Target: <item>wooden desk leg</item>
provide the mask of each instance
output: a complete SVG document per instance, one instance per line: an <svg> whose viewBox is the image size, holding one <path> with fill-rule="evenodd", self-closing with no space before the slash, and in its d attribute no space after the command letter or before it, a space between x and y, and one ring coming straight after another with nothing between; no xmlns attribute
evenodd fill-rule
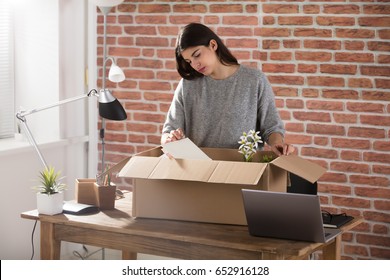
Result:
<svg viewBox="0 0 390 280"><path fill-rule="evenodd" d="M323 259L326 260L340 260L341 258L341 235L338 235L335 239L334 241L327 245L323 248Z"/></svg>
<svg viewBox="0 0 390 280"><path fill-rule="evenodd" d="M137 253L128 251L122 251L122 260L137 260Z"/></svg>
<svg viewBox="0 0 390 280"><path fill-rule="evenodd" d="M54 224L52 223L45 222L41 222L40 233L40 256L42 260L59 260L60 258L61 242L55 240Z"/></svg>

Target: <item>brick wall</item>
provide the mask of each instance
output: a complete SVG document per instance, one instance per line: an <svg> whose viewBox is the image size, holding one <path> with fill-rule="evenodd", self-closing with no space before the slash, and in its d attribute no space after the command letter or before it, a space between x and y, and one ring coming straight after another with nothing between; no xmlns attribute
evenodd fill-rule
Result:
<svg viewBox="0 0 390 280"><path fill-rule="evenodd" d="M219 34L241 63L260 68L267 74L276 95L276 102L287 129L286 139L297 147L299 155L323 165L329 171L319 180L319 189L323 206L329 210L364 217L364 223L354 231L343 235L342 257L346 259L390 259L390 253L390 52L390 6L387 1L317 1L226 1L222 0L208 1L137 1L127 0L108 15L108 54L115 57L118 63L125 71L127 80L118 84L108 84L125 107L129 117L126 122L107 122L106 141L106 159L108 163L115 163L128 156L159 144L162 125L179 78L175 70L174 51L175 39L180 27L190 22L201 22L211 27ZM102 15L98 19L98 54L102 54ZM131 186L131 180L118 181L119 186ZM100 56L97 63L102 65Z"/></svg>

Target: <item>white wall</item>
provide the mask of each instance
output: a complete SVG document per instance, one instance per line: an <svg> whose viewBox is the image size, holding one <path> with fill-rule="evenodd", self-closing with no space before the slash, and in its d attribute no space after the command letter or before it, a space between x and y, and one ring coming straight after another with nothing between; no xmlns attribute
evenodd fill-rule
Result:
<svg viewBox="0 0 390 280"><path fill-rule="evenodd" d="M84 71L88 62L86 17L87 1L73 0L13 0L17 7L17 17L20 21L18 27L16 37L20 39L15 54L19 72L16 83L17 105L23 105L27 109L43 106L71 97L78 96L86 92ZM96 174L97 154L97 124L96 117L89 119L88 114L96 114L96 100L79 101L65 105L59 108L37 113L28 117L28 121L38 142L42 153L49 164L62 172L68 185L65 199L74 199L74 183L76 178L88 178ZM0 187L0 259L31 259L31 236L34 222L20 218L20 213L36 208L36 199L31 187L35 185L38 173L43 168L36 153L27 142L19 142L11 140L0 140L0 176L2 180ZM57 43L57 47L50 46L50 51L45 47L33 43L34 39L45 38L49 36L50 45ZM35 234L35 259L39 259L39 222ZM38 72L45 65L49 71L48 79ZM57 10L59 17L58 25L54 20L53 9ZM46 50L42 52L37 51L37 47Z"/></svg>

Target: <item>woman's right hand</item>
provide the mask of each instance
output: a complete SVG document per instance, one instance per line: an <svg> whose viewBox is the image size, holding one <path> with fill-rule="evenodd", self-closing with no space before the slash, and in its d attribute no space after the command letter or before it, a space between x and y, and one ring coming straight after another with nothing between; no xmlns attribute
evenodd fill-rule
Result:
<svg viewBox="0 0 390 280"><path fill-rule="evenodd" d="M180 128L179 128L175 130L172 130L168 133L164 133L162 136L161 140L161 144L163 144L179 140L185 138L185 136L183 130Z"/></svg>

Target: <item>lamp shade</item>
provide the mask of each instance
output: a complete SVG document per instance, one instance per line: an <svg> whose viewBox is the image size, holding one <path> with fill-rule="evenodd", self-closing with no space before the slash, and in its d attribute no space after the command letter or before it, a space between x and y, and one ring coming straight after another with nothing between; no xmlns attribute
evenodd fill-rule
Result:
<svg viewBox="0 0 390 280"><path fill-rule="evenodd" d="M122 3L125 0L91 0L89 1L93 3L97 6L102 7L113 7L118 5Z"/></svg>
<svg viewBox="0 0 390 280"><path fill-rule="evenodd" d="M127 115L124 109L120 103L111 93L108 89L101 89L99 93L99 115L104 118L112 120L123 120L127 119Z"/></svg>
<svg viewBox="0 0 390 280"><path fill-rule="evenodd" d="M117 82L115 83L121 82L125 80L125 76L124 73L120 67L118 66L113 62L110 68L109 75L109 77L108 77L111 82Z"/></svg>

